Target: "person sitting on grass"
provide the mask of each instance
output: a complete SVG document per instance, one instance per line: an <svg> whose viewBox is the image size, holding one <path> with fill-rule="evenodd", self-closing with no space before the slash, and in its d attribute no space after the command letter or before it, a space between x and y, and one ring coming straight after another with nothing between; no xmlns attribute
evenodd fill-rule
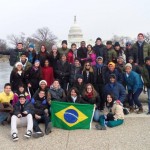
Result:
<svg viewBox="0 0 150 150"><path fill-rule="evenodd" d="M123 124L124 120L123 106L121 102L119 101L121 100L118 100L114 101L114 96L112 94L108 94L107 97L107 98L104 110L104 115L101 115L99 120L99 124L98 124L95 126L97 130L106 130L106 126L111 127L119 126L119 125Z"/></svg>
<svg viewBox="0 0 150 150"><path fill-rule="evenodd" d="M32 104L28 101L26 100L26 96L24 94L20 94L19 97L19 101L15 104L13 114L11 118L11 133L13 141L17 141L19 139L17 134L18 134L17 126L27 126L27 131L25 135L24 136L28 138L30 138L32 134L33 126L33 118L32 116L34 112L34 108Z"/></svg>
<svg viewBox="0 0 150 150"><path fill-rule="evenodd" d="M34 118L33 129L35 133L33 135L34 138L38 138L44 136L44 134L42 130L40 129L39 124L40 123L44 123L45 125L45 134L48 135L51 131L51 125L49 113L49 106L46 99L45 98L45 92L44 90L40 90L37 97L31 99L31 102L34 106Z"/></svg>

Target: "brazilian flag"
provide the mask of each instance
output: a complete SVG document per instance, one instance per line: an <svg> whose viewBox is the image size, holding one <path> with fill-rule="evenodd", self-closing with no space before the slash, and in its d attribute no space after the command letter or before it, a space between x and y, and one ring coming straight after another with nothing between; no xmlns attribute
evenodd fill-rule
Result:
<svg viewBox="0 0 150 150"><path fill-rule="evenodd" d="M87 104L83 104L71 103L61 102L53 101L51 105L51 109L52 123L54 127L56 127L68 130L83 129L89 129L91 128L91 124L93 117L94 109L94 105Z"/></svg>

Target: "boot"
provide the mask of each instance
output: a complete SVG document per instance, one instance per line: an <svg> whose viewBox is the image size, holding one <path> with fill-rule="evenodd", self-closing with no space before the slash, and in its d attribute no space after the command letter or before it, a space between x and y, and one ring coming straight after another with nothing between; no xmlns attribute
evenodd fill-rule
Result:
<svg viewBox="0 0 150 150"><path fill-rule="evenodd" d="M142 106L138 108L140 109L137 111L137 114L139 114L143 113L143 107Z"/></svg>
<svg viewBox="0 0 150 150"><path fill-rule="evenodd" d="M134 107L132 106L130 106L130 111L129 109L130 113L134 113Z"/></svg>

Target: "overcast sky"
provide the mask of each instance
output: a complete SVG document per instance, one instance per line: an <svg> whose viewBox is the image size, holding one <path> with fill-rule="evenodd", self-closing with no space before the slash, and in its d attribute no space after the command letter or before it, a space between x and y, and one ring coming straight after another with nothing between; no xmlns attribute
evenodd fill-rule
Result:
<svg viewBox="0 0 150 150"><path fill-rule="evenodd" d="M135 37L137 36L137 33L141 32L143 33L150 32L150 0L0 0L0 38L6 39L7 35L14 34L18 35L23 31L26 35L30 35L36 31L36 29L47 26L59 39L67 39L68 32L70 27L73 23L73 18L75 14L77 17L77 22L80 26L82 30L84 35L84 39L91 39L95 40L98 36L105 40L111 38L113 34Z"/></svg>

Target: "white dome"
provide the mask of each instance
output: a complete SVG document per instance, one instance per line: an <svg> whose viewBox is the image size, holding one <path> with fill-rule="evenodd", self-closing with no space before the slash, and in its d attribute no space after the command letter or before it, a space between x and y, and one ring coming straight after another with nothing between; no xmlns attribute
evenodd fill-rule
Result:
<svg viewBox="0 0 150 150"><path fill-rule="evenodd" d="M74 23L70 28L68 36L68 41L70 46L72 43L76 43L77 45L78 46L79 46L81 41L83 40L83 36L81 28L80 28L76 22L76 15L74 18Z"/></svg>

